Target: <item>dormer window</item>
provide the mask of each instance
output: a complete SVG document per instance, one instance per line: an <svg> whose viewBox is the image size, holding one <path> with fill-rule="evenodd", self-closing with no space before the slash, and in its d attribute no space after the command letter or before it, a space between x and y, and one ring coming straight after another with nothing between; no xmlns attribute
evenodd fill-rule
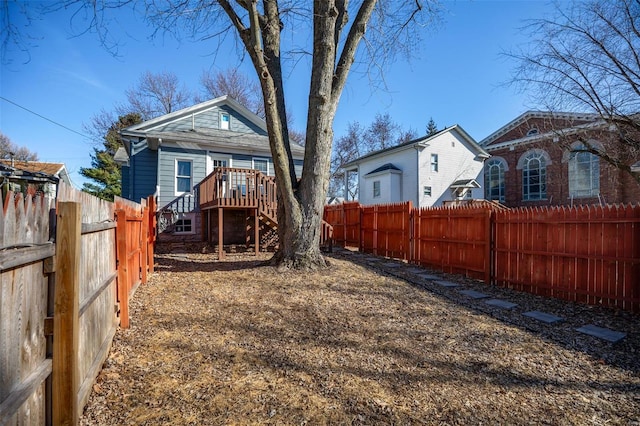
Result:
<svg viewBox="0 0 640 426"><path fill-rule="evenodd" d="M526 136L531 136L535 135L539 133L538 129L535 127L533 127L529 129Z"/></svg>

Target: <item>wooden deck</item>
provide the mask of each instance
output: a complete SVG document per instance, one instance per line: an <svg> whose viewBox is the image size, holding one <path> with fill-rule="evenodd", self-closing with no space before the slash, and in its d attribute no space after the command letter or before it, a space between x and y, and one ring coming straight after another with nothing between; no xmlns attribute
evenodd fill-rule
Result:
<svg viewBox="0 0 640 426"><path fill-rule="evenodd" d="M277 240L277 187L274 177L268 176L257 170L225 167L218 167L199 184L199 205L203 214L213 209L218 209L218 239L219 253L222 257L223 236L223 217L225 209L239 209L252 210L253 223L247 225L247 232L251 226L255 234L254 238L257 253L260 246ZM333 226L322 220L321 237L321 245L331 247Z"/></svg>
<svg viewBox="0 0 640 426"><path fill-rule="evenodd" d="M260 213L275 218L277 210L277 199L275 178L265 175L257 170L234 168L218 167L200 183L200 208L204 210L216 208L258 209Z"/></svg>

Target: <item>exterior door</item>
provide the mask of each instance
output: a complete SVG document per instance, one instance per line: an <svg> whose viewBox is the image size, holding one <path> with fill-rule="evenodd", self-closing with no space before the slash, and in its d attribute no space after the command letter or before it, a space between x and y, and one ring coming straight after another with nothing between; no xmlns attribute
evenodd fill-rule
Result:
<svg viewBox="0 0 640 426"><path fill-rule="evenodd" d="M231 156L226 154L212 153L208 152L207 158L206 171L207 176L212 172L218 167L231 167Z"/></svg>

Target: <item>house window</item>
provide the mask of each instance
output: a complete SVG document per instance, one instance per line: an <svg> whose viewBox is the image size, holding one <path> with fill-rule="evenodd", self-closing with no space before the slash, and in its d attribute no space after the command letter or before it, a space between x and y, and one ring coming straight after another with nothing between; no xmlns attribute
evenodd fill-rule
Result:
<svg viewBox="0 0 640 426"><path fill-rule="evenodd" d="M214 159L212 161L213 169L215 170L216 168L221 167L226 168L227 166L227 162L226 160Z"/></svg>
<svg viewBox="0 0 640 426"><path fill-rule="evenodd" d="M523 200L527 201L536 200L541 200L546 199L546 173L547 161L542 152L532 151L524 155L522 162L523 178Z"/></svg>
<svg viewBox="0 0 640 426"><path fill-rule="evenodd" d="M230 115L227 113L221 113L220 116L220 129L227 130L229 130L230 126Z"/></svg>
<svg viewBox="0 0 640 426"><path fill-rule="evenodd" d="M185 215L185 216L177 220L175 224L174 233L177 234L190 234L194 232L193 225L193 217L190 215Z"/></svg>
<svg viewBox="0 0 640 426"><path fill-rule="evenodd" d="M572 198L594 197L599 195L599 177L600 173L599 158L595 155L589 152L580 152L586 148L583 144L578 144L573 147L573 152L571 152L568 164L569 176L569 193Z"/></svg>
<svg viewBox="0 0 640 426"><path fill-rule="evenodd" d="M472 190L469 188L457 188L454 192L454 198L457 200L472 199Z"/></svg>
<svg viewBox="0 0 640 426"><path fill-rule="evenodd" d="M431 167L431 171L436 172L438 172L438 154L431 154L431 161L430 165Z"/></svg>
<svg viewBox="0 0 640 426"><path fill-rule="evenodd" d="M268 175L268 160L264 159L255 159L254 157L253 162L253 169L257 170L261 172L265 175Z"/></svg>
<svg viewBox="0 0 640 426"><path fill-rule="evenodd" d="M381 194L380 181L374 181L373 184L373 197L375 198L380 197Z"/></svg>
<svg viewBox="0 0 640 426"><path fill-rule="evenodd" d="M533 127L529 129L526 135L527 136L531 136L535 135L539 133L539 130L535 127Z"/></svg>
<svg viewBox="0 0 640 426"><path fill-rule="evenodd" d="M430 186L424 186L423 189L423 195L431 197L432 195L432 187Z"/></svg>
<svg viewBox="0 0 640 426"><path fill-rule="evenodd" d="M192 160L176 160L176 195L178 195L190 192L192 188Z"/></svg>
<svg viewBox="0 0 640 426"><path fill-rule="evenodd" d="M485 172L484 176L485 180L485 198L488 200L494 200L503 203L505 202L505 161L495 158L488 161L485 165Z"/></svg>

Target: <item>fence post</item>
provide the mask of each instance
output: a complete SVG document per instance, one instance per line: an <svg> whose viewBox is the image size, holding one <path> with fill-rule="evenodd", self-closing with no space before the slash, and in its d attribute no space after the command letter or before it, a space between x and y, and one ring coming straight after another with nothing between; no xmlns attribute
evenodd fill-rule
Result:
<svg viewBox="0 0 640 426"><path fill-rule="evenodd" d="M413 214L413 206L411 201L407 201L407 219L406 226L408 226L408 229L406 229L407 236L405 249L405 260L412 264L413 256L412 244Z"/></svg>
<svg viewBox="0 0 640 426"><path fill-rule="evenodd" d="M357 232L358 238L358 248L360 252L364 252L363 235L362 223L363 215L363 206L359 204L358 205L358 234Z"/></svg>
<svg viewBox="0 0 640 426"><path fill-rule="evenodd" d="M140 263L141 271L141 283L144 284L147 282L148 264L149 228L149 207L148 205L143 208L143 218L140 231L141 235L140 241L141 247Z"/></svg>
<svg viewBox="0 0 640 426"><path fill-rule="evenodd" d="M79 292L81 237L81 204L76 202L59 202L57 209L56 242L56 271L55 275L53 353L52 368L52 405L53 425L78 425L78 395L79 383L77 359L78 353Z"/></svg>
<svg viewBox="0 0 640 426"><path fill-rule="evenodd" d="M120 313L120 326L128 329L129 325L128 293L129 285L128 281L129 277L128 268L128 250L126 236L126 210L120 209L116 211L117 224L116 231L116 244L117 284Z"/></svg>
<svg viewBox="0 0 640 426"><path fill-rule="evenodd" d="M492 263L493 249L493 234L492 230L494 213L488 208L486 211L487 214L485 223L486 229L486 236L487 246L485 254L485 284L491 284L492 278L493 278L492 269L493 261Z"/></svg>
<svg viewBox="0 0 640 426"><path fill-rule="evenodd" d="M154 250L156 234L157 225L156 210L157 210L156 199L154 195L150 195L147 199L147 204L149 207L149 215L148 224L149 228L148 233L148 239L147 243L148 247L148 258L147 262L149 266L149 272L150 274L154 273ZM204 240L208 242L208 239Z"/></svg>

